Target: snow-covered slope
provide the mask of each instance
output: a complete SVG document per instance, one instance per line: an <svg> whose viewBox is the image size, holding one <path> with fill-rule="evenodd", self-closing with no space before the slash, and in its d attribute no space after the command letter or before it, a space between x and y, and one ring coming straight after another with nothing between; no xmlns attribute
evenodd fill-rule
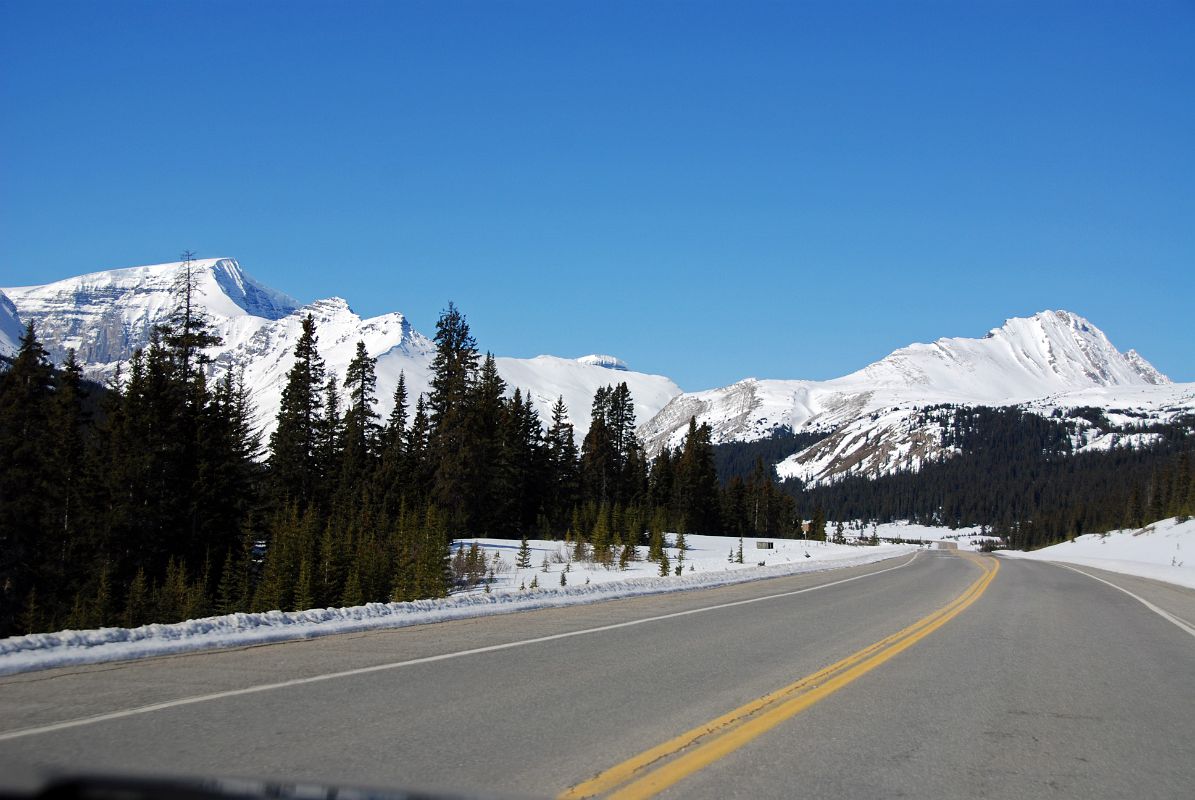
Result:
<svg viewBox="0 0 1195 800"><path fill-rule="evenodd" d="M1195 589L1195 520L1170 518L1158 521L1139 529L1116 530L1101 534L1086 534L1069 541L1030 552L1000 551L1001 556L1063 562L1150 578Z"/></svg>
<svg viewBox="0 0 1195 800"><path fill-rule="evenodd" d="M1131 405L1148 397L1151 406L1195 409L1189 387L1175 386L1135 351L1121 354L1098 328L1078 315L1064 311L1045 311L1028 318L1013 318L981 339L951 338L905 347L857 372L830 381L745 380L725 388L680 395L640 429L651 451L681 443L690 415L712 426L714 442L751 441L769 436L778 429L826 433L828 437L779 464L780 475L818 483L845 474L876 475L913 468L942 454L938 420L920 410L934 405L1023 405L1047 415L1055 407Z"/></svg>
<svg viewBox="0 0 1195 800"><path fill-rule="evenodd" d="M531 359L496 358L498 370L511 389L519 387L533 399L545 424L550 420L550 411L558 396L562 397L568 409L570 419L579 436L588 430L593 397L598 387L626 382L632 396L637 421L649 420L682 390L667 377L630 371L624 362L605 355L600 358L612 360L621 366L613 367L603 362L595 362L586 357L574 360L542 355Z"/></svg>
<svg viewBox="0 0 1195 800"><path fill-rule="evenodd" d="M0 290L0 356L11 355L18 349L20 339L24 331L24 326L18 316L16 308L4 292Z"/></svg>
<svg viewBox="0 0 1195 800"><path fill-rule="evenodd" d="M55 362L61 361L69 347L75 349L80 361L91 368L127 360L136 349L146 346L153 328L164 321L172 309L171 290L182 263L174 263L95 272L45 285L2 289L15 304L23 320L34 322L40 339ZM229 344L251 335L263 323L289 315L300 305L294 299L252 280L232 258L194 260L192 266L199 278L198 288L202 303L211 318L216 330Z"/></svg>
<svg viewBox="0 0 1195 800"><path fill-rule="evenodd" d="M198 299L224 343L210 351L215 374L231 368L242 370L265 431L272 429L304 316L312 315L316 324L319 350L328 370L342 377L359 340L377 361L379 412L388 415L399 374L405 373L410 401L429 388L433 343L397 312L363 320L344 299L333 297L305 305L256 281L231 258L192 261L198 279ZM32 319L53 360L60 363L68 348L74 348L89 377L100 380L110 378L135 350L146 345L155 326L165 321L173 306L171 289L181 268L181 262L92 273L42 286L5 288L22 319ZM499 370L513 392L516 387L531 395L545 423L558 396L563 396L579 437L587 430L593 393L601 386L626 380L635 400L638 420L649 419L681 390L667 378L630 371L624 363L611 356L589 356L576 360L542 356L530 359L499 358ZM4 300L0 298L0 349L5 343Z"/></svg>

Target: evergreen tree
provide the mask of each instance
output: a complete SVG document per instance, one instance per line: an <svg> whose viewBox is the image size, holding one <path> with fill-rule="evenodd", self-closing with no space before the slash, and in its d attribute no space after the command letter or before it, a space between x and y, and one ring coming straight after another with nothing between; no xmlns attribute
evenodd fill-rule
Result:
<svg viewBox="0 0 1195 800"><path fill-rule="evenodd" d="M188 250L182 254L180 268L176 275L172 287L174 306L166 321L160 328L164 345L172 354L181 379L185 383L190 383L203 374L203 366L211 361L202 350L222 344L222 339L213 333L211 320L199 303L199 281L202 275L194 266L194 253Z"/></svg>
<svg viewBox="0 0 1195 800"><path fill-rule="evenodd" d="M410 503L423 502L430 499L433 485L434 465L430 448L430 419L427 413L424 395L420 394L417 400L411 426L406 437L406 451L404 455L403 463L409 489L406 495Z"/></svg>
<svg viewBox="0 0 1195 800"><path fill-rule="evenodd" d="M431 391L427 400L430 428L428 447L432 466L432 495L437 505L446 513L449 522L454 528L468 525L468 508L473 452L468 404L469 393L476 376L478 352L465 317L450 303L437 322L434 340L437 351L432 363Z"/></svg>
<svg viewBox="0 0 1195 800"><path fill-rule="evenodd" d="M719 517L720 497L710 438L711 432L708 424L697 425L695 418L691 416L688 432L680 455L676 463L675 490L677 510L682 521L681 530L714 534L722 532Z"/></svg>
<svg viewBox="0 0 1195 800"><path fill-rule="evenodd" d="M341 401L338 384L335 376L329 376L324 388L322 413L316 429L316 450L321 492L316 497L325 497L335 494L344 464L345 425L341 412Z"/></svg>
<svg viewBox="0 0 1195 800"><path fill-rule="evenodd" d="M521 544L517 553L516 566L520 569L526 569L531 567L531 550L526 534L521 538Z"/></svg>
<svg viewBox="0 0 1195 800"><path fill-rule="evenodd" d="M815 509L810 525L810 530L808 538L818 541L826 541L826 516L824 511L819 504Z"/></svg>
<svg viewBox="0 0 1195 800"><path fill-rule="evenodd" d="M321 408L321 392L324 387L324 364L318 353L316 329L313 316L309 314L303 319L301 335L294 352L295 360L282 393L276 427L270 439L270 477L275 497L283 501L287 498L308 501L316 497L321 475L318 448L320 426L323 420Z"/></svg>
<svg viewBox="0 0 1195 800"><path fill-rule="evenodd" d="M65 363L56 376L54 396L48 409L45 512L43 519L45 541L39 567L41 584L48 591L52 585L61 588L78 585L87 578L87 567L97 561L96 555L87 545L87 538L90 491L86 469L88 431L91 420L85 405L88 394L83 385L82 372L73 349L68 349ZM46 591L46 596L53 598L56 592Z"/></svg>
<svg viewBox="0 0 1195 800"><path fill-rule="evenodd" d="M348 392L348 404L343 422L344 430L344 468L346 475L342 480L356 484L370 469L376 452L379 432L378 417L373 408L376 398L376 359L369 356L362 341L358 341L354 358L347 367L344 385Z"/></svg>
<svg viewBox="0 0 1195 800"><path fill-rule="evenodd" d="M53 400L53 378L46 352L37 338L33 323L29 321L11 366L0 378L0 602L0 637L16 630L24 603L34 592L42 565L46 563L53 540L43 526L43 509L51 474L46 459L48 450L47 431ZM44 597L50 595L49 586L40 593Z"/></svg>
<svg viewBox="0 0 1195 800"><path fill-rule="evenodd" d="M393 405L384 430L382 445L383 449L387 451L393 448L401 452L404 446L408 421L407 416L408 395L405 378L405 371L400 371L400 373L393 396Z"/></svg>
<svg viewBox="0 0 1195 800"><path fill-rule="evenodd" d="M545 445L549 484L546 490L546 509L550 524L555 531L565 530L568 523L568 516L579 500L578 453L573 425L568 421L568 412L561 395L552 408L550 428L547 433Z"/></svg>
<svg viewBox="0 0 1195 800"><path fill-rule="evenodd" d="M493 355L487 353L481 368L469 386L460 411L465 436L460 445L465 451L453 454L454 465L462 458L455 479L463 496L455 500L461 515L456 522L475 535L489 536L513 535L512 529L518 525L514 517L517 502L515 482L508 444L513 435L510 431L510 410L504 399L506 384L499 375ZM441 490L449 484L440 483Z"/></svg>

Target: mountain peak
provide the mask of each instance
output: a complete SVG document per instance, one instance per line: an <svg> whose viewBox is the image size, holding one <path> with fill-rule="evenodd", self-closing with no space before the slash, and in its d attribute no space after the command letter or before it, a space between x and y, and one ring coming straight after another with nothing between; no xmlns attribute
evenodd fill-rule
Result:
<svg viewBox="0 0 1195 800"><path fill-rule="evenodd" d="M604 354L592 354L575 359L580 363L618 371L628 371L629 367L625 362L615 356Z"/></svg>
<svg viewBox="0 0 1195 800"><path fill-rule="evenodd" d="M93 272L43 285L4 289L24 320L33 320L54 362L61 361L67 348L74 348L83 363L109 363L128 359L134 350L146 345L155 326L162 323L175 305L174 286L184 262L167 263ZM198 277L197 288L202 307L216 323L241 320L251 323L283 318L298 307L296 300L255 280L231 257L192 260L191 267Z"/></svg>
<svg viewBox="0 0 1195 800"><path fill-rule="evenodd" d="M951 395L989 402L1032 397L1081 388L1165 383L1169 381L1140 356L1130 357L1116 349L1100 329L1080 315L1064 310L1046 310L1029 317L1013 317L980 339L942 338L931 344L914 344L900 349L844 380L927 391L936 395Z"/></svg>

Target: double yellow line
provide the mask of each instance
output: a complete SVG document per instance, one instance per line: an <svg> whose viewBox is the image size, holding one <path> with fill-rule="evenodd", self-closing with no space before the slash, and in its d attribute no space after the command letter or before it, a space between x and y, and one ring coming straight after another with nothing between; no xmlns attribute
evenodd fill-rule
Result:
<svg viewBox="0 0 1195 800"><path fill-rule="evenodd" d="M950 621L977 600L989 586L1000 568L997 559L958 552L982 570L983 574L960 595L943 607L901 630L821 670L680 735L627 760L572 788L560 795L561 800L603 796L625 800L652 797L729 754L840 689L912 646Z"/></svg>

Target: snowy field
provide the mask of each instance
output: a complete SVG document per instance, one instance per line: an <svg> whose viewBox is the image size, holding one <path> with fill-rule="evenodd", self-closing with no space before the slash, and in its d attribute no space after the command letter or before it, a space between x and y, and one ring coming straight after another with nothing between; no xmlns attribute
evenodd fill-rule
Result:
<svg viewBox="0 0 1195 800"><path fill-rule="evenodd" d="M998 537L986 534L979 526L951 528L934 526L927 526L904 521L875 525L875 529L880 539L904 539L908 541L916 541L935 542L942 541L955 543L959 549L978 551L986 541L999 542ZM870 536L872 528L866 526L862 533ZM851 533L849 527L847 531L848 541Z"/></svg>
<svg viewBox="0 0 1195 800"><path fill-rule="evenodd" d="M1001 556L1063 562L1154 579L1195 589L1195 520L1180 522L1173 518L1157 522L1140 529L1115 531L1105 534L1088 534L1077 537L1073 540L1030 552L1000 551Z"/></svg>
<svg viewBox="0 0 1195 800"><path fill-rule="evenodd" d="M659 565L645 560L647 548L638 548L638 559L621 570L616 562L610 567L574 557L573 549L560 542L530 541L531 568L516 567L520 543L507 540L477 540L486 578L495 573L487 593L483 583L458 591L448 598L400 603L373 603L355 607L224 615L170 624L27 635L0 640L0 675L57 667L319 637L332 634L391 628L488 615L595 602L610 599L688 590L866 564L915 552L911 545L852 546L799 540L769 539L775 548L761 551L753 538L743 540L743 564L733 562L740 540L723 537L688 536L683 561L671 534L666 552L671 566L668 576L659 576ZM467 549L473 540L457 543Z"/></svg>

